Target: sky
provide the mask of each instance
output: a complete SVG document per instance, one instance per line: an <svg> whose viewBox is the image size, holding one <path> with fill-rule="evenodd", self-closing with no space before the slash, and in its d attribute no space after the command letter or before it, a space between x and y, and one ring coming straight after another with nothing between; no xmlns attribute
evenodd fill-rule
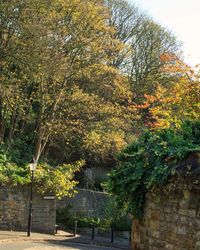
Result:
<svg viewBox="0 0 200 250"><path fill-rule="evenodd" d="M183 43L183 49L185 60L189 65L194 66L197 64L200 64L200 0L129 0L129 1L142 9L156 21L173 32L177 39Z"/></svg>

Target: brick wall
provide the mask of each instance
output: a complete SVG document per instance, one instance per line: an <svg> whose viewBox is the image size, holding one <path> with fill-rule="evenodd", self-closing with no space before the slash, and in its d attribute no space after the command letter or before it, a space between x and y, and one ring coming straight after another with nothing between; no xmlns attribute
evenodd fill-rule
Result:
<svg viewBox="0 0 200 250"><path fill-rule="evenodd" d="M10 229L15 230L15 229L20 230L27 230L27 225L28 219L30 192L29 194L30 188L28 187L18 187L14 188L0 188L0 229L4 229L6 230ZM34 231L43 232L54 233L54 231L56 220L56 207L55 200L45 200L38 194L34 192L33 201L33 211L32 230Z"/></svg>
<svg viewBox="0 0 200 250"><path fill-rule="evenodd" d="M177 185L177 182L169 193L168 191L161 190L154 193L149 193L146 198L145 211L143 220L141 221L134 220L132 228L132 249L135 250L168 250L200 250L200 190L194 189L189 191L184 185ZM170 190L171 186L167 186L164 190Z"/></svg>

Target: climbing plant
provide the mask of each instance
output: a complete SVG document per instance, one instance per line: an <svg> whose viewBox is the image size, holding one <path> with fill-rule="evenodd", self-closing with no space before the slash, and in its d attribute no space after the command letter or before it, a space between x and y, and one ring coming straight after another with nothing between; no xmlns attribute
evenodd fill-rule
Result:
<svg viewBox="0 0 200 250"><path fill-rule="evenodd" d="M137 140L133 142L120 152L117 157L119 161L118 167L110 173L109 180L106 185L109 192L114 195L116 201L121 208L126 209L127 212L131 212L136 218L142 218L144 201L145 201L145 193L155 187L161 187L166 184L170 176L176 173L176 166L179 161L187 156L189 152L192 152L200 150L200 121L195 121L191 122L189 121L182 124L180 128L175 130L170 128L166 129L161 129L157 131L145 131Z"/></svg>

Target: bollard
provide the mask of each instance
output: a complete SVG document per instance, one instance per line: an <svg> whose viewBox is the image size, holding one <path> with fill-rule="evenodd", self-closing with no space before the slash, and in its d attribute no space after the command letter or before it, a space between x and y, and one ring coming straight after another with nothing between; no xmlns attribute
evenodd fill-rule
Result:
<svg viewBox="0 0 200 250"><path fill-rule="evenodd" d="M58 228L56 224L55 226L55 234L59 233L58 232Z"/></svg>
<svg viewBox="0 0 200 250"><path fill-rule="evenodd" d="M74 230L74 236L76 236L77 232L77 221L75 221Z"/></svg>
<svg viewBox="0 0 200 250"><path fill-rule="evenodd" d="M115 242L114 241L114 227L111 227L111 243Z"/></svg>
<svg viewBox="0 0 200 250"><path fill-rule="evenodd" d="M95 230L95 226L93 224L92 226L92 240L94 240Z"/></svg>
<svg viewBox="0 0 200 250"><path fill-rule="evenodd" d="M130 230L129 235L129 244L131 244L131 240L132 236L131 238L132 234L132 230Z"/></svg>

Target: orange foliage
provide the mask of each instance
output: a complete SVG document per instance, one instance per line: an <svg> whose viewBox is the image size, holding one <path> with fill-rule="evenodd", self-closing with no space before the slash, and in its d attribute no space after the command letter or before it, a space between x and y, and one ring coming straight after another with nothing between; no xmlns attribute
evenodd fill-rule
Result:
<svg viewBox="0 0 200 250"><path fill-rule="evenodd" d="M144 95L145 99L143 104L135 106L140 112L144 112L144 121L145 125L152 129L163 128L173 126L178 127L184 119L195 120L200 118L200 74L197 73L197 70L193 70L183 63L180 63L180 65L185 70L181 71L183 72L171 86L165 87L158 83L154 95Z"/></svg>
<svg viewBox="0 0 200 250"><path fill-rule="evenodd" d="M160 61L163 62L168 62L175 61L177 58L174 54L164 53L160 55Z"/></svg>

